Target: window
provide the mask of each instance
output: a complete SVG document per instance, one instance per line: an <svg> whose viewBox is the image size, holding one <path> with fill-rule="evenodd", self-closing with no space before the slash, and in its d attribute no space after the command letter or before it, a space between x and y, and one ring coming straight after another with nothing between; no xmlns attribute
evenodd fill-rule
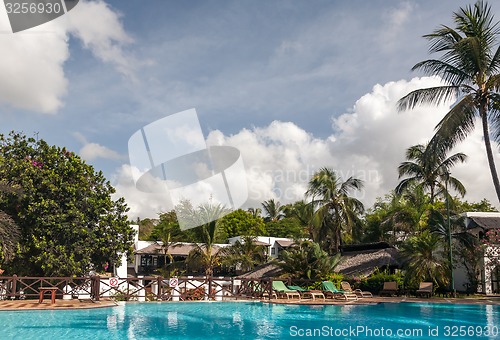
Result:
<svg viewBox="0 0 500 340"><path fill-rule="evenodd" d="M499 294L500 292L500 265L497 265L492 272L491 278L492 288L492 293L497 294Z"/></svg>
<svg viewBox="0 0 500 340"><path fill-rule="evenodd" d="M275 250L276 250L273 246L271 249L271 255L275 255Z"/></svg>

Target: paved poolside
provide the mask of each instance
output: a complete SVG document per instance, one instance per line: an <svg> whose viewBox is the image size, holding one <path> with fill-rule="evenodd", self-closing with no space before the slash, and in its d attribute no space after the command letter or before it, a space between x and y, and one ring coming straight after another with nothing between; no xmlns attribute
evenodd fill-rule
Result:
<svg viewBox="0 0 500 340"><path fill-rule="evenodd" d="M38 300L6 300L0 301L0 311L25 310L47 310L70 309L78 309L99 308L116 306L116 302L109 300L102 300L98 302L94 302L85 300L80 301L77 299L68 300L64 300L60 299L56 300L54 304L51 304L50 299L48 299L41 303L42 304L38 303Z"/></svg>
<svg viewBox="0 0 500 340"><path fill-rule="evenodd" d="M365 304L388 303L414 302L429 303L442 303L465 304L487 304L500 305L500 296L484 296L478 297L456 298L445 298L437 297L427 298L405 297L383 297L375 296L372 298L364 298L353 301L349 301L326 299L327 300L319 299L311 300L313 299L277 299L267 300L267 302L279 304L296 304L319 305L327 304L330 305L356 305Z"/></svg>
<svg viewBox="0 0 500 340"><path fill-rule="evenodd" d="M442 303L465 304L487 304L500 305L500 296L488 296L461 298L444 298L438 297L426 298L404 297L383 297L375 296L372 298L363 298L356 301L347 301L327 299L326 300L320 299L288 299L283 299L261 300L264 302L279 304L318 305L356 305L386 303L416 302L429 303ZM109 300L102 300L98 302L84 301L80 301L76 299L68 300L63 300L59 299L52 305L48 299L39 305L38 300L4 300L0 301L0 311L31 310L47 310L84 309L110 307L116 306L116 302Z"/></svg>

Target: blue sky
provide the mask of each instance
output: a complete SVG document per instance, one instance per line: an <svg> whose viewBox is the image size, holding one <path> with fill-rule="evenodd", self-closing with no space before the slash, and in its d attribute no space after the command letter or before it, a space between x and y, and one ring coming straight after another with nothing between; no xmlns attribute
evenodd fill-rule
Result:
<svg viewBox="0 0 500 340"><path fill-rule="evenodd" d="M433 127L447 108L429 109L412 113L397 114L393 108L394 102L408 90L437 81L409 71L416 62L429 58L426 41L421 37L441 24L452 25L452 12L469 3L465 1L320 1L190 1L149 0L145 1L83 1L68 14L50 23L16 34L10 33L4 9L0 8L0 48L4 59L0 70L4 75L0 81L0 132L23 131L28 135L39 133L40 138L76 151L98 170L102 170L132 206L132 216L146 217L170 207L135 193L126 168L128 163L127 142L131 135L143 126L167 115L195 107L208 142L230 144L242 150L247 171L253 170L248 184L255 190L247 205L254 205L265 199L274 198L287 202L297 199L304 186L293 178L282 181L277 174L285 170L310 172L321 166L330 166L346 174L362 174L367 182L364 200L369 205L397 184L396 168L403 159L405 148L430 138ZM471 158L467 167L457 169L469 189L468 199L494 198L485 158ZM459 150L477 154L483 153L478 134ZM492 2L493 11L500 20L500 6ZM283 195L288 189L291 193L288 198ZM482 170L483 176L472 175Z"/></svg>

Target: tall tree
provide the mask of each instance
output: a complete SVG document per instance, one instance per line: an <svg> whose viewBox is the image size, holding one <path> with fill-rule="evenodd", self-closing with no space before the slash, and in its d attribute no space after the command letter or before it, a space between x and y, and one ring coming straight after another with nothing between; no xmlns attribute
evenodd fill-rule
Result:
<svg viewBox="0 0 500 340"><path fill-rule="evenodd" d="M491 143L491 136L495 141L500 142L500 95L497 91L500 87L500 49L497 45L497 37L500 31L489 6L482 1L478 1L472 6L465 7L454 13L455 29L444 25L425 37L430 41L429 53L441 53L441 58L426 60L415 65L411 70L420 70L427 74L440 76L446 84L440 86L416 90L411 92L400 100L398 106L400 110L411 109L422 104L439 104L458 96L459 100L436 126L436 132L431 142L447 150L460 141L464 140L474 129L477 116L481 122L486 151L491 174L498 199L500 202L500 184L497 173Z"/></svg>
<svg viewBox="0 0 500 340"><path fill-rule="evenodd" d="M340 253L335 256L330 256L323 250L321 248L319 244L309 241L301 241L289 249L281 252L279 260L281 260L275 263L281 268L283 272L292 278L314 280L320 280L326 278L327 275L333 273L334 270L340 259Z"/></svg>
<svg viewBox="0 0 500 340"><path fill-rule="evenodd" d="M20 237L20 229L11 217L6 213L0 210L0 263L5 262L9 262L14 258L18 241ZM0 192L6 193L9 192L16 192L16 190L10 185L6 183L0 182Z"/></svg>
<svg viewBox="0 0 500 340"><path fill-rule="evenodd" d="M466 162L467 156L462 153L456 153L451 156L447 157L446 153L436 150L434 143L425 145L420 144L408 148L406 152L406 161L401 164L398 169L400 179L406 176L406 178L402 179L396 188L396 193L400 194L405 190L416 185L429 192L431 204L433 203L436 196L443 195L447 195L446 185L456 190L463 197L466 191L464 185L456 178L450 175L451 168L456 164Z"/></svg>
<svg viewBox="0 0 500 340"><path fill-rule="evenodd" d="M254 236L243 236L241 241L237 241L229 247L223 248L221 251L223 258L221 262L230 266L234 266L238 269L244 272L247 272L251 270L256 266L263 263L267 260L267 254L266 256L267 246L256 244Z"/></svg>
<svg viewBox="0 0 500 340"><path fill-rule="evenodd" d="M7 213L20 228L21 234L15 260L10 262L7 268L18 275L37 275L54 276L83 275L93 269L102 268L106 262L116 265L120 259L120 254L131 251L134 231L128 224L126 213L128 209L123 199L113 200L110 196L116 191L100 172L97 172L76 155L63 148L51 146L42 140L37 140L12 132L9 136L0 135L0 177L22 190L20 196L13 193L0 193L0 209Z"/></svg>
<svg viewBox="0 0 500 340"><path fill-rule="evenodd" d="M319 243L331 254L339 252L342 241L342 231L344 231L352 236L361 224L359 216L364 210L364 206L357 198L350 196L352 191L361 190L363 186L362 180L351 177L343 182L331 168L322 168L311 177L306 195L312 198L312 206L316 209L314 213L314 240Z"/></svg>
<svg viewBox="0 0 500 340"><path fill-rule="evenodd" d="M164 257L164 265L161 271L163 276L170 276L172 270L175 269L174 264L174 259L171 253L172 248L174 248L178 242L183 240L183 236L174 210L166 213L161 214L159 223L155 225L149 238L157 243L156 244L160 246Z"/></svg>
<svg viewBox="0 0 500 340"><path fill-rule="evenodd" d="M446 264L445 258L442 252L442 243L437 235L426 230L420 234L413 236L404 243L401 248L401 252L403 256L407 273L406 280L417 284L423 281L431 281L438 285L443 286L447 285L447 272L449 268Z"/></svg>
<svg viewBox="0 0 500 340"><path fill-rule="evenodd" d="M265 221L277 221L284 217L283 210L284 206L281 205L280 202L273 199L269 199L269 200L263 202L262 205L264 210L266 214Z"/></svg>
<svg viewBox="0 0 500 340"><path fill-rule="evenodd" d="M194 248L190 253L187 259L188 265L195 266L200 266L204 268L206 276L212 276L214 268L221 264L222 254L215 246L219 231L218 224L218 219L227 213L227 209L219 204L204 204L192 210L191 215L199 229L202 237L203 243L199 244L197 243L193 244Z"/></svg>

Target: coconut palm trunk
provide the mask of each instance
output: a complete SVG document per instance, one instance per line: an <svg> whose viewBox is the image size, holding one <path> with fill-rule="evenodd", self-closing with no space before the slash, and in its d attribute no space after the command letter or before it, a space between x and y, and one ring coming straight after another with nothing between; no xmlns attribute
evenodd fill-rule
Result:
<svg viewBox="0 0 500 340"><path fill-rule="evenodd" d="M497 172L493 154L491 146L491 142L489 132L489 127L488 122L486 105L482 105L480 111L483 133L484 140L487 156L489 166L493 182L497 197L500 203L500 183Z"/></svg>
<svg viewBox="0 0 500 340"><path fill-rule="evenodd" d="M490 7L482 1L477 1L474 5L462 8L454 14L455 29L445 25L437 29L431 34L424 36L430 40L430 53L441 53L440 59L432 59L423 61L415 65L411 70L420 70L429 75L440 76L445 85L412 91L398 102L398 106L400 110L410 109L422 104L432 104L436 105L458 97L460 99L437 125L434 140L447 141L442 144L444 148L449 150L459 142L465 139L474 129L478 116L481 121L485 146L490 170L497 197L500 203L500 186L491 145L491 137L495 142L500 142L500 48L497 43L500 32L500 23L494 20Z"/></svg>

